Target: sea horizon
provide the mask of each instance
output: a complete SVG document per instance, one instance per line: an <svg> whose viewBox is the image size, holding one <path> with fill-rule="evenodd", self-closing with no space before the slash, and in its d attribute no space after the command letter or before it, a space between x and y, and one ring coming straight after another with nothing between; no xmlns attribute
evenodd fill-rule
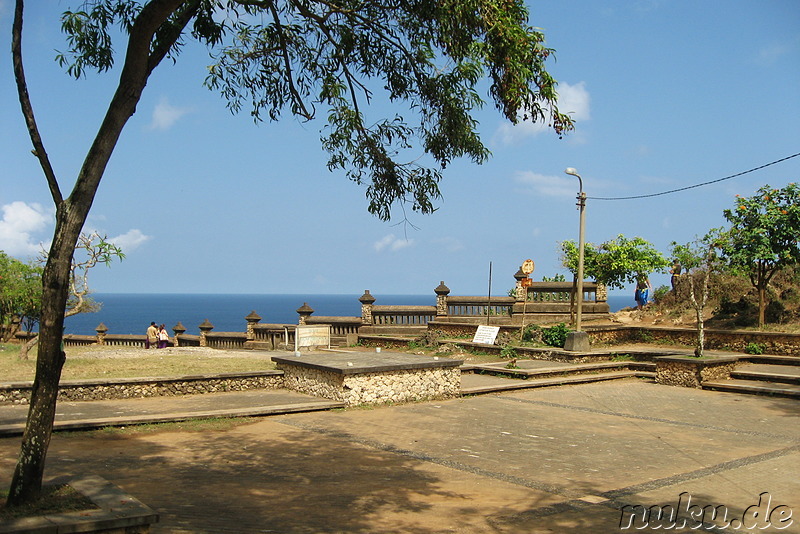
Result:
<svg viewBox="0 0 800 534"><path fill-rule="evenodd" d="M143 334L150 322L164 324L169 332L180 322L186 329L186 334L198 334L200 324L207 320L214 326L213 332L243 332L247 329L245 317L254 311L261 317L260 323L297 324L298 316L296 310L307 303L314 311L313 316L347 316L360 317L361 311L360 294L318 293L314 294L286 293L257 294L251 293L93 293L92 298L102 306L97 312L79 314L65 319L65 334L94 335L97 327L102 323L110 334L130 335ZM436 296L431 294L422 295L408 294L374 294L376 305L436 305ZM635 304L632 296L610 294L608 302L612 313Z"/></svg>

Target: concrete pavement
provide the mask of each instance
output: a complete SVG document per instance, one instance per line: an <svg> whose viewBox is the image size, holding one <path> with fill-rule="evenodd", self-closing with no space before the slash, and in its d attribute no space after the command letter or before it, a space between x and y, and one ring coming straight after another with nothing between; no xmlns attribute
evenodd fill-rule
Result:
<svg viewBox="0 0 800 534"><path fill-rule="evenodd" d="M670 530L674 532L698 532L689 513L709 504L726 513L727 532L800 532L800 406L795 400L753 396L662 386L636 379L508 392L457 399L392 406L277 415L216 431L179 431L55 433L50 446L47 476L95 473L104 477L161 513L153 533L315 532L604 533L666 528L650 511L629 529L619 529L632 520L623 510L686 508ZM0 484L8 484L18 451L19 437L0 438ZM205 395L209 410L222 407L222 394ZM316 402L310 398L274 398L284 404ZM166 407L179 399L156 399Z"/></svg>

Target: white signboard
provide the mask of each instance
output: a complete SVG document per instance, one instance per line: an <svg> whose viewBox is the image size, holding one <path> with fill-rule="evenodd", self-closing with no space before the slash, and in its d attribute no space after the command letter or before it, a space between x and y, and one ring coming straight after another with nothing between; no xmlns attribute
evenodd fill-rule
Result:
<svg viewBox="0 0 800 534"><path fill-rule="evenodd" d="M297 325L295 332L295 352L304 347L309 349L313 347L323 347L330 348L331 329L331 325Z"/></svg>
<svg viewBox="0 0 800 534"><path fill-rule="evenodd" d="M480 325L477 329L472 342L477 343L493 345L495 341L497 335L501 327L495 326Z"/></svg>

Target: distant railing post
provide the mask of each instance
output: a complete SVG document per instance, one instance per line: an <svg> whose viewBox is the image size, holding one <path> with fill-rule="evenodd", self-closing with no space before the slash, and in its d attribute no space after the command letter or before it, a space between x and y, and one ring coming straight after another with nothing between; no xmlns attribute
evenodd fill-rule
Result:
<svg viewBox="0 0 800 534"><path fill-rule="evenodd" d="M523 280L529 277L522 271L522 267L515 273L514 277L516 281L515 286L515 295L516 302L525 302L527 299L527 294L528 288L523 286Z"/></svg>
<svg viewBox="0 0 800 534"><path fill-rule="evenodd" d="M105 340L108 329L102 322L96 327L97 337L97 345L105 345Z"/></svg>
<svg viewBox="0 0 800 534"><path fill-rule="evenodd" d="M199 344L202 348L207 346L207 336L214 327L207 318L203 323L199 325L200 335Z"/></svg>
<svg viewBox="0 0 800 534"><path fill-rule="evenodd" d="M174 335L174 346L177 347L179 346L179 337L185 333L186 329L180 321L172 328Z"/></svg>
<svg viewBox="0 0 800 534"><path fill-rule="evenodd" d="M371 295L369 290L365 290L365 293L358 299L361 303L362 307L361 308L362 314L361 316L363 325L373 325L373 305L376 300L374 296Z"/></svg>
<svg viewBox="0 0 800 534"><path fill-rule="evenodd" d="M312 315L314 311L308 304L309 303L304 302L304 304L299 308L295 311L300 315L298 322L299 325L305 325L308 318Z"/></svg>
<svg viewBox="0 0 800 534"><path fill-rule="evenodd" d="M607 302L608 292L607 287L604 283L596 282L595 298L595 302Z"/></svg>
<svg viewBox="0 0 800 534"><path fill-rule="evenodd" d="M443 281L440 281L440 284L434 290L437 296L436 307L436 313L437 317L443 317L448 315L448 308L447 299L450 292L450 289L445 285Z"/></svg>
<svg viewBox="0 0 800 534"><path fill-rule="evenodd" d="M246 333L246 337L247 341L254 341L255 339L254 326L260 322L261 318L253 309L250 314L245 317L245 319L247 322Z"/></svg>

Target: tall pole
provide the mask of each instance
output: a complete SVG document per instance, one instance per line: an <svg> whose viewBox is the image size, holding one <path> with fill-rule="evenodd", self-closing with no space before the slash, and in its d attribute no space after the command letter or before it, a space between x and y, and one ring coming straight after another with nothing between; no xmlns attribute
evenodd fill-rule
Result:
<svg viewBox="0 0 800 534"><path fill-rule="evenodd" d="M566 174L577 177L579 181L579 193L577 197L580 212L579 235L579 249L576 296L577 301L576 312L576 331L580 333L582 322L583 282L584 274L584 242L585 220L585 207L586 195L583 191L582 182L582 178L575 169L570 167L565 170Z"/></svg>
<svg viewBox="0 0 800 534"><path fill-rule="evenodd" d="M582 183L578 198L578 204L580 211L579 238L579 247L577 291L576 322L576 331L581 332L582 316L583 288L584 272L584 243L585 221L585 205L586 195L582 190Z"/></svg>

